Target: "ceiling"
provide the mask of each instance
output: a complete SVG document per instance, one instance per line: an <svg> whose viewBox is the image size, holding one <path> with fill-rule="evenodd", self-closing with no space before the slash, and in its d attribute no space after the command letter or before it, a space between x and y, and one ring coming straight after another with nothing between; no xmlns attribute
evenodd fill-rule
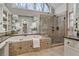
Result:
<svg viewBox="0 0 79 59"><path fill-rule="evenodd" d="M60 7L66 3L47 3L48 5L55 9L59 8ZM8 5L10 5L9 3Z"/></svg>
<svg viewBox="0 0 79 59"><path fill-rule="evenodd" d="M65 9L64 6L65 8L66 3L46 3L51 7L53 7L51 8L55 10L55 13L58 13L59 9L61 11ZM8 7L11 7L11 4L7 4Z"/></svg>
<svg viewBox="0 0 79 59"><path fill-rule="evenodd" d="M57 9L61 7L61 6L65 4L66 3L49 3L49 5L55 9Z"/></svg>

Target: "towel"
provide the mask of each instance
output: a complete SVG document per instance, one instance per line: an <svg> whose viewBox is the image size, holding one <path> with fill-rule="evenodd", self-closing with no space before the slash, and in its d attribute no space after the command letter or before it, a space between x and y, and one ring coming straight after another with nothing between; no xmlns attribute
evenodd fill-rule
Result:
<svg viewBox="0 0 79 59"><path fill-rule="evenodd" d="M40 46L40 38L33 38L33 48L39 48Z"/></svg>

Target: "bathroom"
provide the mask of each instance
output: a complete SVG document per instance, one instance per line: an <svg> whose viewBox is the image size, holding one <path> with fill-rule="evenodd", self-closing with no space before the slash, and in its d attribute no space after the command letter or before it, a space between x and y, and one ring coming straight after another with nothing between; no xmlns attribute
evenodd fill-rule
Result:
<svg viewBox="0 0 79 59"><path fill-rule="evenodd" d="M47 56L62 56L69 55L67 56L72 55L79 55L79 53L78 52L74 52L73 49L77 49L79 48L75 46L78 45L75 40L79 41L78 40L78 33L79 35L78 31L79 27L77 26L79 25L78 22L78 17L79 15L78 10L79 4L73 3L3 3L1 4L0 5L0 56L44 56L42 55ZM70 50L71 52L71 48L68 47L73 47L72 52L69 53Z"/></svg>
<svg viewBox="0 0 79 59"><path fill-rule="evenodd" d="M31 8L32 10L32 5L38 6L36 8L37 10L40 10L40 11L30 10L30 8L28 9L22 9L24 8L20 6L22 5L19 5L22 3L6 3L4 4L0 4L0 9L1 13L0 16L2 16L0 22L1 23L0 28L1 26L0 31L0 47L1 55L6 55L4 56L13 55L20 55L26 53L38 51L50 48L54 46L63 45L64 43L64 37L63 39L65 32L64 34L64 19L65 15L63 15L63 17L58 16L54 15L54 9L50 7L48 7L48 4L42 3L38 3L34 4L26 3L27 7L28 8L29 5ZM42 13L40 9L40 8L38 9L38 8L40 5L44 5L44 8L47 8L45 9L43 9ZM24 6L26 4L24 3L22 6ZM60 19L62 21L57 21ZM58 35L61 33L62 33L62 35ZM63 22L62 24L59 23ZM63 29L63 34L62 32ZM51 9L51 13L50 11ZM62 26L63 24L63 28ZM7 53L6 51L7 49Z"/></svg>

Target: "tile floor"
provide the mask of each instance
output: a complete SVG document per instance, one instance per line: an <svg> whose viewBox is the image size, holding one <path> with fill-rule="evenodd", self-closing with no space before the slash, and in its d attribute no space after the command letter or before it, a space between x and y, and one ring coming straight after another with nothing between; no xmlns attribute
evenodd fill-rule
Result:
<svg viewBox="0 0 79 59"><path fill-rule="evenodd" d="M58 46L47 49L46 49L36 52L26 53L18 56L63 56L64 54L64 46L62 45L63 46Z"/></svg>

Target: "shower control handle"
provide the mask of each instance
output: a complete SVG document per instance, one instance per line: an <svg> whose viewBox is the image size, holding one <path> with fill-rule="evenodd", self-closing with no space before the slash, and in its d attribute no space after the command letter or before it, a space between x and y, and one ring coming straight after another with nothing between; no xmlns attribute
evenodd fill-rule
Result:
<svg viewBox="0 0 79 59"><path fill-rule="evenodd" d="M19 49L22 49L22 47L19 47Z"/></svg>

